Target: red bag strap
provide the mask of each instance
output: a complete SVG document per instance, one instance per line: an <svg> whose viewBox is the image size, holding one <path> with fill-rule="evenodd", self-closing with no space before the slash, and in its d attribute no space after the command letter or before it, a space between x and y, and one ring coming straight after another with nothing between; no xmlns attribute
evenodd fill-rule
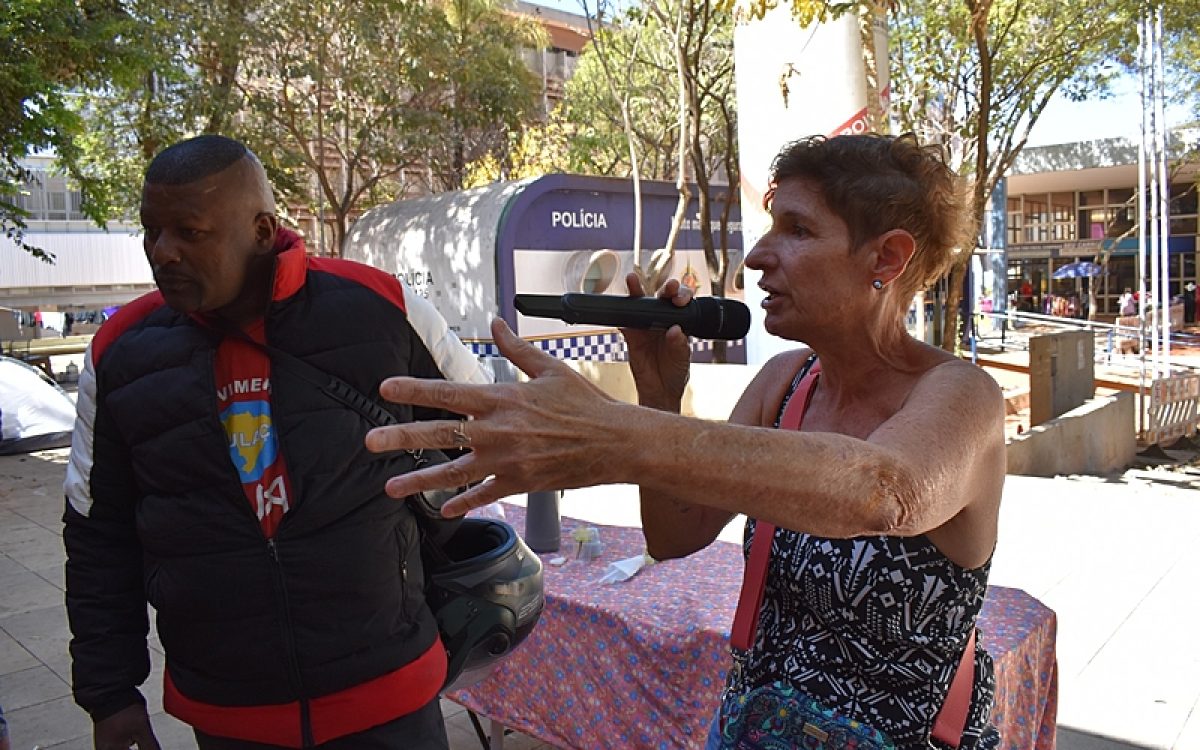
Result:
<svg viewBox="0 0 1200 750"><path fill-rule="evenodd" d="M776 525L757 518L748 561L745 566L743 581L731 633L732 647L742 650L749 649L756 631L765 588L766 573ZM780 429L799 430L820 373L820 365L818 361L812 365L789 399L780 420Z"/></svg>
<svg viewBox="0 0 1200 750"><path fill-rule="evenodd" d="M970 706L974 679L974 663L976 640L976 630L973 626L964 651L951 682L946 698L935 719L931 734L932 738L937 740L956 750L960 746Z"/></svg>
<svg viewBox="0 0 1200 750"><path fill-rule="evenodd" d="M744 571L744 576L731 633L731 645L738 650L748 650L753 643L765 590L765 580L776 526L771 523L757 518L749 556ZM956 750L960 745L970 705L973 683L976 633L973 627L945 700L934 721L931 737ZM814 364L802 380L789 400L780 419L780 429L799 430L809 404L820 372L819 362Z"/></svg>

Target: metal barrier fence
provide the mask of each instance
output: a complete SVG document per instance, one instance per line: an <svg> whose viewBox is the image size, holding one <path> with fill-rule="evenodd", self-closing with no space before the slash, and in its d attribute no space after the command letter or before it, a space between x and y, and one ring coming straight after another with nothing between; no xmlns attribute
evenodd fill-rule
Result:
<svg viewBox="0 0 1200 750"><path fill-rule="evenodd" d="M996 344L1007 350L1028 350L1028 334L1020 332L1023 325L1045 326L1057 330L1090 330L1096 333L1096 361L1116 377L1127 378L1124 388L1138 395L1138 422L1136 427L1139 444L1164 446L1180 438L1195 435L1200 428L1200 362L1184 362L1172 355L1168 371L1155 374L1148 355L1149 333L1136 317L1118 318L1116 323L1064 318L1031 313L1009 311L1004 313L976 313L991 318L1000 335L999 343L994 336L981 339L983 343ZM1200 346L1200 336L1177 333L1171 336L1172 347Z"/></svg>
<svg viewBox="0 0 1200 750"><path fill-rule="evenodd" d="M1146 409L1146 426L1140 437L1140 442L1149 445L1160 445L1195 433L1200 424L1200 374L1174 374L1170 377L1155 379L1149 387L1149 402Z"/></svg>

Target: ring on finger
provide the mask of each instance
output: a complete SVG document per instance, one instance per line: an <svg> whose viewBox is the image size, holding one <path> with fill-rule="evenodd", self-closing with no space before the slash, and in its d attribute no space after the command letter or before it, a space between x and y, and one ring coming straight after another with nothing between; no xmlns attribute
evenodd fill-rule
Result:
<svg viewBox="0 0 1200 750"><path fill-rule="evenodd" d="M456 447L462 449L470 447L472 443L472 439L466 432L466 428L468 421L466 418L460 420L459 425L454 429L453 436L455 441Z"/></svg>

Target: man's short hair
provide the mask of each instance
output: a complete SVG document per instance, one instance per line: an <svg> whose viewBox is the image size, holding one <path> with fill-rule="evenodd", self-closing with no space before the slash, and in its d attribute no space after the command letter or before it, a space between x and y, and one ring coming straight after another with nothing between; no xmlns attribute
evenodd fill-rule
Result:
<svg viewBox="0 0 1200 750"><path fill-rule="evenodd" d="M246 157L254 158L253 153L239 141L221 135L201 135L172 145L156 155L146 170L145 183L176 185L187 184L220 172Z"/></svg>

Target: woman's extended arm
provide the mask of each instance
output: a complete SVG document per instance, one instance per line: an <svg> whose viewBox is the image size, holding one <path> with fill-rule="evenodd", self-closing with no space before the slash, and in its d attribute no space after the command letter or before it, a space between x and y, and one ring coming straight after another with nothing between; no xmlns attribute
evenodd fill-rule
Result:
<svg viewBox="0 0 1200 750"><path fill-rule="evenodd" d="M641 490L643 528L650 554L658 560L686 556L712 543L737 512L701 505L681 497L684 493L673 495L657 494L643 486ZM788 387L798 370L811 353L807 348L778 355L763 365L739 399L728 420L730 424L769 427L774 425ZM690 476L680 481L690 481Z"/></svg>
<svg viewBox="0 0 1200 750"><path fill-rule="evenodd" d="M958 360L939 365L922 377L900 410L864 440L831 433L787 432L760 427L704 421L612 401L564 365L517 338L501 320L491 330L503 353L533 379L529 383L474 386L401 378L386 380L380 390L387 399L444 408L476 417L467 427L473 452L443 466L392 478L387 491L397 497L440 486L460 485L489 478L447 505L445 513L460 513L506 496L533 490L579 487L610 483L637 483L645 489L729 513L745 513L790 528L835 538L869 534L913 535L936 529L957 515L970 501L991 502L999 496L1004 472L1003 402L996 384L978 368ZM454 422L430 422L375 429L367 437L367 447L376 451L456 445Z"/></svg>

